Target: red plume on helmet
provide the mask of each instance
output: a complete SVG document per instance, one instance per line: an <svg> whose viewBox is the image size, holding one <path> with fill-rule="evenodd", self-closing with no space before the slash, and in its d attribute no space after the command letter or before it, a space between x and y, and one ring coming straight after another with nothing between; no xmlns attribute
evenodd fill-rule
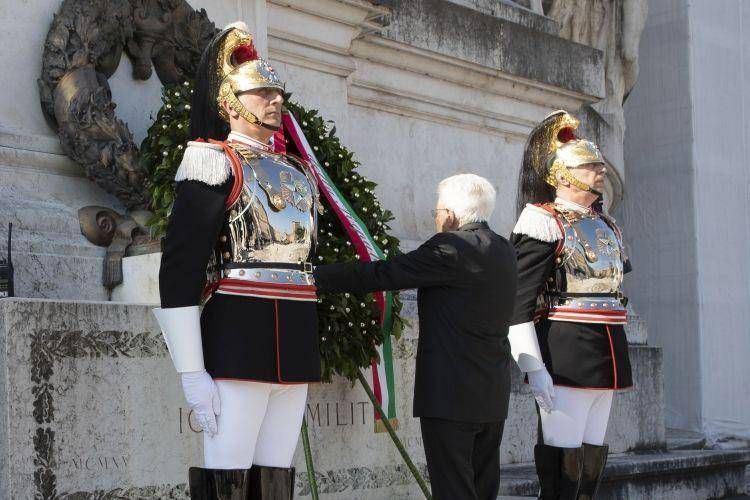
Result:
<svg viewBox="0 0 750 500"><path fill-rule="evenodd" d="M253 43L251 42L238 46L232 53L231 61L235 65L239 65L246 62L251 61L258 60L259 58L257 51Z"/></svg>
<svg viewBox="0 0 750 500"><path fill-rule="evenodd" d="M561 129L557 136L558 140L562 143L566 143L577 139L577 136L575 134L574 129L569 127L564 127L566 128Z"/></svg>

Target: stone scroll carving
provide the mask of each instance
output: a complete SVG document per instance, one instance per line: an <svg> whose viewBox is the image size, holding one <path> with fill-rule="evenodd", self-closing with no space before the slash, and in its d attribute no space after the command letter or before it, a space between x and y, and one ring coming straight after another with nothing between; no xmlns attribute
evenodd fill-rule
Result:
<svg viewBox="0 0 750 500"><path fill-rule="evenodd" d="M203 49L217 30L204 10L194 11L185 0L64 0L50 27L44 46L41 77L38 81L42 109L48 121L57 131L64 152L83 167L87 176L106 191L116 196L130 209L146 209L151 199L145 181L145 173L138 161L138 149L126 124L116 116L115 109L107 79L114 73L124 52L132 59L134 79L148 79L153 67L163 84L178 83L194 73Z"/></svg>
<svg viewBox="0 0 750 500"><path fill-rule="evenodd" d="M149 233L146 226L148 219L152 216L150 212L140 210L134 211L127 215L122 215L111 209L99 206L88 206L79 209L79 221L82 234L93 244L107 248L103 263L102 284L109 292L123 281L122 260L129 246L134 243L146 243L149 239Z"/></svg>

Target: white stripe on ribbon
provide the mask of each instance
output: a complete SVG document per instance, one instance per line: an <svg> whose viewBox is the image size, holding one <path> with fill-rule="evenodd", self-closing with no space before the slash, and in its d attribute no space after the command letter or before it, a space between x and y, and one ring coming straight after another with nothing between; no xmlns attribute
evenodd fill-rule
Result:
<svg viewBox="0 0 750 500"><path fill-rule="evenodd" d="M387 379L384 364L381 362L376 363L377 369L377 376L380 383L381 395L381 399L380 404L386 414L388 414L389 404L391 395L389 391ZM383 353L382 344L376 347L379 356L379 360L383 360Z"/></svg>

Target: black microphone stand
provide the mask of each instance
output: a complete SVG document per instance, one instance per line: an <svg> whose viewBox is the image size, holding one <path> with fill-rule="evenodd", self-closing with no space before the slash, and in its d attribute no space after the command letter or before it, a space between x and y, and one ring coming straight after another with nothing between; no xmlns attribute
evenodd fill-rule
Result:
<svg viewBox="0 0 750 500"><path fill-rule="evenodd" d="M7 255L7 259L4 263L0 258L0 298L13 297L14 295L14 277L11 248L12 244L12 223L9 224Z"/></svg>

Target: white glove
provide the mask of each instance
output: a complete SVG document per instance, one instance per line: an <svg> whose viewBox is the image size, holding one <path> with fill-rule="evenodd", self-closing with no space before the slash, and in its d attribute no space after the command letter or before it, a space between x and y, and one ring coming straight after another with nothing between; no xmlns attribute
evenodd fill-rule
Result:
<svg viewBox="0 0 750 500"><path fill-rule="evenodd" d="M217 432L217 425L216 418L220 413L220 400L217 386L212 378L204 369L200 371L188 372L180 373L185 397L188 404L195 414L198 424L209 437L213 437Z"/></svg>
<svg viewBox="0 0 750 500"><path fill-rule="evenodd" d="M529 384L535 399L541 409L549 414L554 408L554 400L555 396L554 391L553 381L546 368L544 367L540 369L528 372L527 375Z"/></svg>

